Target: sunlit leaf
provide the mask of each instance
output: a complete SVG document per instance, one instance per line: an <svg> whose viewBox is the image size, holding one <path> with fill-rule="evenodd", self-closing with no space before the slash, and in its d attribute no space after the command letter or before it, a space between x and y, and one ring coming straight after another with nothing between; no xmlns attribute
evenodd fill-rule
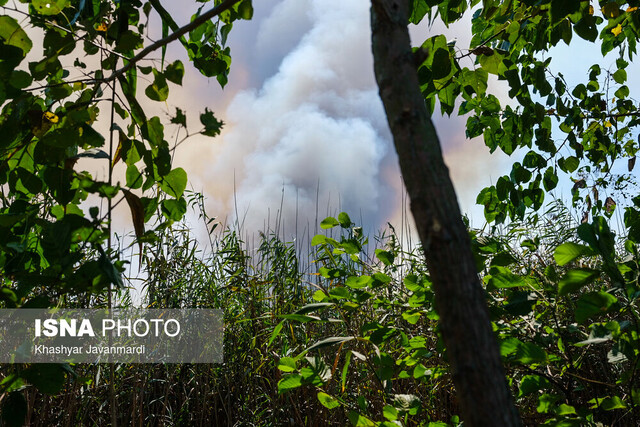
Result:
<svg viewBox="0 0 640 427"><path fill-rule="evenodd" d="M559 246L558 246L554 252L554 259L558 265L563 266L571 262L577 258L581 256L587 256L594 255L594 251L587 246L582 245L571 242L567 242Z"/></svg>
<svg viewBox="0 0 640 427"><path fill-rule="evenodd" d="M302 385L302 376L299 374L289 374L281 379L278 383L277 388L280 394L299 387Z"/></svg>
<svg viewBox="0 0 640 427"><path fill-rule="evenodd" d="M338 407L341 405L338 399L323 392L318 392L317 397L321 404L327 408L329 409L333 409Z"/></svg>
<svg viewBox="0 0 640 427"><path fill-rule="evenodd" d="M159 184L161 189L165 192L171 196L176 198L180 198L183 194L187 184L187 175L183 168L177 168L172 170L166 175L162 179Z"/></svg>
<svg viewBox="0 0 640 427"><path fill-rule="evenodd" d="M568 271L562 279L561 277L558 287L558 291L559 295L566 295L577 291L594 280L599 276L599 272L595 270L587 268L579 268L577 269L573 269Z"/></svg>
<svg viewBox="0 0 640 427"><path fill-rule="evenodd" d="M31 3L37 12L42 15L56 15L60 13L64 8L68 6L69 0L32 0Z"/></svg>
<svg viewBox="0 0 640 427"><path fill-rule="evenodd" d="M25 56L32 48L32 42L25 32L14 18L4 15L0 17L0 38L3 39L5 44L21 48Z"/></svg>

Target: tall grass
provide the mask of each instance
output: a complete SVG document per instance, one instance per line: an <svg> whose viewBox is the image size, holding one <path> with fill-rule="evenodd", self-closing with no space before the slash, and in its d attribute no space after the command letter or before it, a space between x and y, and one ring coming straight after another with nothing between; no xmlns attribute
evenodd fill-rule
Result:
<svg viewBox="0 0 640 427"><path fill-rule="evenodd" d="M407 221L398 234L391 225L369 241L358 227L334 228L332 237L358 242L362 249L355 257L341 254L330 246L282 240L282 223L276 214L276 226L250 237L236 229L218 224L206 215L200 198L192 204L210 232L206 251L185 223L162 228L157 240L144 246L141 274L144 305L151 307L185 308L196 307L218 308L224 311L224 364L198 364L116 365L113 377L119 424L136 426L159 425L235 426L246 425L347 425L354 410L380 421L390 405L406 406L401 425L426 425L430 422L457 425L457 404L430 290L410 291L405 281L408 277L423 278L428 285L428 272L420 249L407 246ZM598 410L598 416L570 414L569 405L586 414L593 398L626 393L626 384L617 385L620 375L630 375L630 362L612 364L606 361L611 346L582 351L570 346L590 334L591 327L574 324L575 302L557 299L553 286L539 288L529 311L521 309L528 291L494 288L489 282L487 296L500 340L541 346L550 356L548 364L523 363L517 353L505 354L506 368L526 424L570 419L575 426L589 424L632 425L638 420L637 408L631 405L628 413ZM542 215L492 231L471 230L474 247L483 257L481 275L490 279L494 265L506 265L526 280L543 280L557 245L575 238L576 220L559 202ZM29 425L106 425L110 424L108 369L105 365L74 365L62 392L54 396L44 395L32 388L26 388ZM317 314L299 309L345 286L344 277L370 275L383 272L390 280L384 285L359 294L366 296L358 305L336 304ZM325 347L298 359L301 369L312 370L319 380L280 394L278 384L288 374L279 363L289 357L296 357L325 337L359 337L347 343ZM340 397L343 406L330 410L318 401L318 391ZM525 383L535 376L546 388L534 393L526 392ZM393 262L382 263L374 251L379 248L393 255ZM558 405L545 412L542 402L546 395ZM394 331L393 335L375 338L371 331ZM120 305L132 303L124 291L119 296ZM558 350L557 339L562 339L569 351ZM342 275L333 277L327 271L340 268ZM413 398L421 409L410 407ZM498 249L488 256L486 247ZM293 312L310 315L294 317ZM598 260L586 259L595 266Z"/></svg>

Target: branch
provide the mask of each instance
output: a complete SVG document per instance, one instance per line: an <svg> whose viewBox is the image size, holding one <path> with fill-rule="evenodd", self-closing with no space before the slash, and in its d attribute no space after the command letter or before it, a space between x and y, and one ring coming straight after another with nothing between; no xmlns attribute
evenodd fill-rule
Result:
<svg viewBox="0 0 640 427"><path fill-rule="evenodd" d="M85 78L38 86L25 89L25 91L32 91L79 82L82 83L97 83L95 84L109 83L122 76L132 68L138 62L143 59L152 52L163 47L176 40L198 27L208 20L216 16L229 9L241 0L227 0L201 15L188 24L178 29L173 33L153 43L145 48L132 58L127 58L119 54L87 40L91 43L108 52L116 55L126 61L126 65L115 71L108 77L103 79ZM25 13L16 9L9 9L19 12ZM64 29L54 24L50 24L58 28ZM8 8L3 6L4 10ZM82 39L81 36L78 40Z"/></svg>
<svg viewBox="0 0 640 427"><path fill-rule="evenodd" d="M207 21L217 16L230 8L242 0L226 0L210 10L199 16L194 20L166 37L163 38L148 46L133 57L128 60L127 64L118 70L115 71L103 82L108 83L123 75L132 68L136 63L144 58L152 52L178 39L189 32L195 29Z"/></svg>

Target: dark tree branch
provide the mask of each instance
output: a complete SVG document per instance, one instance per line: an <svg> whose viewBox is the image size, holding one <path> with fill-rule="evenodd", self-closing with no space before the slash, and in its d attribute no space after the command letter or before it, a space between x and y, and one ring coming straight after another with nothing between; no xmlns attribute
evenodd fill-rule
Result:
<svg viewBox="0 0 640 427"><path fill-rule="evenodd" d="M189 32L195 29L207 21L217 16L223 12L229 9L242 0L227 0L201 15L188 24L178 29L171 34L153 43L142 50L132 58L128 58L116 53L116 55L124 59L126 63L123 67L115 71L108 77L102 79L86 78L33 87L24 90L28 91L32 91L68 84L72 84L78 82L99 84L112 82L122 76L137 64L141 60L151 53L179 39ZM160 3L154 2L158 5ZM107 50L109 53L113 52Z"/></svg>
<svg viewBox="0 0 640 427"><path fill-rule="evenodd" d="M507 384L485 301L484 291L478 278L468 233L462 219L455 191L442 155L440 143L420 90L414 56L412 52L408 30L408 0L372 0L371 19L375 75L398 156L401 170L424 251L436 298L436 308L440 316L440 324L464 422L469 426L519 426L521 422Z"/></svg>

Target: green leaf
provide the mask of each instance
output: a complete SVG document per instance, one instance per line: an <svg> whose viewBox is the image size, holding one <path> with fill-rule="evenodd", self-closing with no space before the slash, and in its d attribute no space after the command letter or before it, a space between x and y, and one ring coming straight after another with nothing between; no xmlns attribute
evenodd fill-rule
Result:
<svg viewBox="0 0 640 427"><path fill-rule="evenodd" d="M558 177L556 173L555 172L553 167L548 167L544 174L543 180L543 184L546 191L550 191L552 190L557 186L558 182Z"/></svg>
<svg viewBox="0 0 640 427"><path fill-rule="evenodd" d="M618 409L626 409L627 407L625 403L617 396L610 397L608 396L604 398L593 398L587 402L592 404L591 409L599 408L598 407L606 411Z"/></svg>
<svg viewBox="0 0 640 427"><path fill-rule="evenodd" d="M589 256L594 255L594 251L590 248L584 245L577 244L572 242L567 242L557 247L554 253L554 259L558 265L563 266L571 262L577 258L581 256Z"/></svg>
<svg viewBox="0 0 640 427"><path fill-rule="evenodd" d="M588 41L593 42L597 39L598 35L598 31L596 18L593 16L585 15L582 19L575 24L573 28L576 34L577 34L582 38ZM598 17L599 21L602 19Z"/></svg>
<svg viewBox="0 0 640 427"><path fill-rule="evenodd" d="M555 394L550 394L546 393L539 396L538 401L537 411L540 413L548 413L555 404L560 398L560 396Z"/></svg>
<svg viewBox="0 0 640 427"><path fill-rule="evenodd" d="M60 13L64 8L68 6L68 0L32 0L31 4L39 14L44 15L56 15Z"/></svg>
<svg viewBox="0 0 640 427"><path fill-rule="evenodd" d="M278 323L274 329L267 344L267 347L270 347L273 342L280 333L283 327L284 321L282 321Z"/></svg>
<svg viewBox="0 0 640 427"><path fill-rule="evenodd" d="M500 353L503 358L513 353L517 350L518 346L522 344L522 342L516 338L508 338L503 340L499 342L500 348Z"/></svg>
<svg viewBox="0 0 640 427"><path fill-rule="evenodd" d="M158 197L142 197L141 199L144 209L145 216L144 217L144 223L150 220L156 212L158 205ZM186 207L186 201L185 204Z"/></svg>
<svg viewBox="0 0 640 427"><path fill-rule="evenodd" d="M624 85L619 88L618 88L614 94L615 97L618 98L625 98L629 96L630 92L628 86Z"/></svg>
<svg viewBox="0 0 640 427"><path fill-rule="evenodd" d="M566 172L571 173L575 171L578 167L580 163L579 159L573 156L568 156L570 157L559 159L559 165L562 170Z"/></svg>
<svg viewBox="0 0 640 427"><path fill-rule="evenodd" d="M329 229L338 226L339 224L338 220L332 217L328 217L321 221L320 226L323 229Z"/></svg>
<svg viewBox="0 0 640 427"><path fill-rule="evenodd" d="M147 126L147 122L144 110L140 105L136 98L135 80L134 80L133 76L129 76L129 80L125 77L120 75L118 77L123 93L128 101L132 117L139 126Z"/></svg>
<svg viewBox="0 0 640 427"><path fill-rule="evenodd" d="M350 421L354 427L375 427L376 424L368 418L352 410L352 411L349 412L348 417Z"/></svg>
<svg viewBox="0 0 640 427"><path fill-rule="evenodd" d="M323 320L316 316L303 315L297 314L286 314L284 315L279 315L276 317L281 318L287 320L291 320L303 323L312 322L318 322Z"/></svg>
<svg viewBox="0 0 640 427"><path fill-rule="evenodd" d="M25 32L14 18L4 15L0 17L0 37L6 45L14 46L22 49L24 56L31 50L33 44Z"/></svg>
<svg viewBox="0 0 640 427"><path fill-rule="evenodd" d="M417 364L414 369L413 374L414 379L419 379L431 374L431 370L426 368L425 366L421 364Z"/></svg>
<svg viewBox="0 0 640 427"><path fill-rule="evenodd" d="M8 301L14 305L11 306L15 307L15 303L17 302L17 297L14 291L6 287L1 287L0 290L0 300Z"/></svg>
<svg viewBox="0 0 640 427"><path fill-rule="evenodd" d="M348 214L344 212L343 212L338 215L338 220L342 228L349 228L352 224L352 223Z"/></svg>
<svg viewBox="0 0 640 427"><path fill-rule="evenodd" d="M154 82L145 89L145 93L147 97L154 101L163 102L167 100L169 93L169 88L167 84L165 76L161 73L158 73L154 71L155 77Z"/></svg>
<svg viewBox="0 0 640 427"><path fill-rule="evenodd" d="M376 249L375 252L376 257L385 265L388 266L392 265L394 261L394 257L392 253L391 252L380 249Z"/></svg>
<svg viewBox="0 0 640 427"><path fill-rule="evenodd" d="M491 275L489 279L489 284L497 288L510 288L524 286L525 284L524 279L520 276L513 274L508 268L504 267L497 266L493 266L490 270Z"/></svg>
<svg viewBox="0 0 640 427"><path fill-rule="evenodd" d="M427 3L427 1L423 0L412 0L410 13L409 22L416 25L421 21L431 8Z"/></svg>
<svg viewBox="0 0 640 427"><path fill-rule="evenodd" d="M440 48L435 51L431 69L432 71L432 78L435 80L441 79L447 77L450 73L452 68L451 65L451 60L449 50L446 48Z"/></svg>
<svg viewBox="0 0 640 427"><path fill-rule="evenodd" d="M587 268L580 268L576 269L573 269L567 272L564 277L560 281L558 287L558 292L561 296L578 291L582 287L590 283L599 276L599 271Z"/></svg>
<svg viewBox="0 0 640 427"><path fill-rule="evenodd" d="M201 133L206 136L214 137L220 134L221 129L224 123L216 119L212 112L205 108L205 112L200 115L200 120L205 128Z"/></svg>
<svg viewBox="0 0 640 427"><path fill-rule="evenodd" d="M404 285L407 289L413 292L417 292L421 291L425 289L425 285L424 281L418 279L420 278L414 274L408 274L403 280Z"/></svg>
<svg viewBox="0 0 640 427"><path fill-rule="evenodd" d="M176 108L176 112L175 116L171 118L171 123L175 124L179 124L185 128L187 127L186 119L186 115L184 114L183 110L177 107Z"/></svg>
<svg viewBox="0 0 640 427"><path fill-rule="evenodd" d="M297 370L296 360L294 358L288 357L281 357L278 363L278 369L284 372L293 372Z"/></svg>
<svg viewBox="0 0 640 427"><path fill-rule="evenodd" d="M582 295L578 301L576 306L575 315L576 320L578 323L582 323L591 317L599 314L606 313L617 301L616 297L604 291L599 291L597 292L592 292Z"/></svg>
<svg viewBox="0 0 640 427"><path fill-rule="evenodd" d="M312 298L316 301L320 302L323 301L327 299L327 296L324 291L320 290L317 290L312 296Z"/></svg>
<svg viewBox="0 0 640 427"><path fill-rule="evenodd" d="M253 9L251 0L245 0L239 4L237 9L238 15L241 19L248 20L252 19L253 13Z"/></svg>
<svg viewBox="0 0 640 427"><path fill-rule="evenodd" d="M403 312L401 315L404 320L413 325L417 323L421 316L421 312L419 311L410 310Z"/></svg>
<svg viewBox="0 0 640 427"><path fill-rule="evenodd" d="M159 184L161 189L166 193L171 196L175 198L180 198L183 194L187 184L187 175L183 168L177 168L172 170L166 175L162 179Z"/></svg>
<svg viewBox="0 0 640 427"><path fill-rule="evenodd" d="M31 75L25 71L19 70L14 70L11 75L9 82L12 86L18 89L23 89L27 87L31 84L33 80Z"/></svg>
<svg viewBox="0 0 640 427"><path fill-rule="evenodd" d="M167 199L162 201L161 208L162 214L167 218L174 221L179 221L183 217L187 210L186 200L182 197L178 199Z"/></svg>
<svg viewBox="0 0 640 427"><path fill-rule="evenodd" d="M345 285L351 288L356 289L361 289L371 284L372 280L373 279L369 276L366 275L362 276L352 276L348 277L345 283Z"/></svg>
<svg viewBox="0 0 640 427"><path fill-rule="evenodd" d="M530 343L520 343L516 350L515 356L515 360L521 363L526 364L536 364L545 363L547 359L546 352L540 347L534 344Z"/></svg>
<svg viewBox="0 0 640 427"><path fill-rule="evenodd" d="M278 393L281 394L290 390L300 387L302 384L302 376L299 374L289 374L281 379L278 383L277 387L278 389Z"/></svg>
<svg viewBox="0 0 640 427"><path fill-rule="evenodd" d="M166 67L164 74L167 79L175 84L182 85L182 82L184 74L184 66L181 61L177 60Z"/></svg>
<svg viewBox="0 0 640 427"><path fill-rule="evenodd" d="M154 116L148 121L144 125L142 131L143 135L151 144L155 148L159 146L163 143L164 133L164 127L162 123L158 117Z"/></svg>
<svg viewBox="0 0 640 427"><path fill-rule="evenodd" d="M354 339L354 337L330 337L317 342L311 346L306 349L305 352L308 352L322 348L339 344L350 341Z"/></svg>
<svg viewBox="0 0 640 427"><path fill-rule="evenodd" d="M323 392L318 392L317 396L320 403L324 406L329 409L333 409L340 406L341 404L338 399L335 398Z"/></svg>
<svg viewBox="0 0 640 427"><path fill-rule="evenodd" d="M341 375L341 387L343 392L345 391L348 371L352 356L352 352L351 351L347 351L344 364Z"/></svg>
<svg viewBox="0 0 640 427"><path fill-rule="evenodd" d="M391 327L377 327L371 334L369 338L370 342L375 343L373 344L379 345L386 341L387 341L397 334L398 329Z"/></svg>
<svg viewBox="0 0 640 427"><path fill-rule="evenodd" d="M537 300L537 294L532 292L522 291L515 291L508 297L508 304L504 305L504 309L510 314L515 315L525 315L531 312L532 308L536 304Z"/></svg>
<svg viewBox="0 0 640 427"><path fill-rule="evenodd" d="M494 51L490 49L490 54L481 53L478 57L478 61L484 70L488 73L498 75L500 66L502 64L503 56Z"/></svg>
<svg viewBox="0 0 640 427"><path fill-rule="evenodd" d="M129 165L126 170L126 186L132 189L136 189L141 187L143 183L143 178L141 173L140 173L135 165Z"/></svg>
<svg viewBox="0 0 640 427"><path fill-rule="evenodd" d="M103 252L99 259L99 264L102 271L111 283L120 289L124 287L122 280L121 274L114 265L107 255Z"/></svg>
<svg viewBox="0 0 640 427"><path fill-rule="evenodd" d="M335 305L334 303L323 302L319 302L317 303L313 303L307 304L296 311L295 312L294 314L305 314L322 309Z"/></svg>
<svg viewBox="0 0 640 427"><path fill-rule="evenodd" d="M327 241L327 237L323 235L319 234L317 234L312 238L311 245L314 246L325 243Z"/></svg>
<svg viewBox="0 0 640 427"><path fill-rule="evenodd" d="M547 379L537 375L525 375L522 379L520 383L519 390L519 397L521 397L547 389L551 384Z"/></svg>
<svg viewBox="0 0 640 427"><path fill-rule="evenodd" d="M390 283L393 280L389 276L383 273L379 272L378 273L374 273L372 277L374 280L380 282L384 284Z"/></svg>
<svg viewBox="0 0 640 427"><path fill-rule="evenodd" d="M566 404L560 404L556 410L557 414L562 416L571 415L577 415L577 414L574 407ZM570 424L574 425L574 422Z"/></svg>
<svg viewBox="0 0 640 427"><path fill-rule="evenodd" d="M5 393L9 393L13 391L18 391L24 388L25 384L19 373L15 372L7 375L0 381L0 389Z"/></svg>
<svg viewBox="0 0 640 427"><path fill-rule="evenodd" d="M617 83L622 84L626 82L627 78L627 74L625 70L623 69L619 69L613 74L613 78Z"/></svg>
<svg viewBox="0 0 640 427"><path fill-rule="evenodd" d="M494 256L491 260L490 266L498 266L505 267L513 264L517 262L517 261L510 252L506 251L502 251Z"/></svg>
<svg viewBox="0 0 640 427"><path fill-rule="evenodd" d="M383 408L383 415L387 420L392 421L396 421L398 417L398 411L397 409L390 405L385 405Z"/></svg>

